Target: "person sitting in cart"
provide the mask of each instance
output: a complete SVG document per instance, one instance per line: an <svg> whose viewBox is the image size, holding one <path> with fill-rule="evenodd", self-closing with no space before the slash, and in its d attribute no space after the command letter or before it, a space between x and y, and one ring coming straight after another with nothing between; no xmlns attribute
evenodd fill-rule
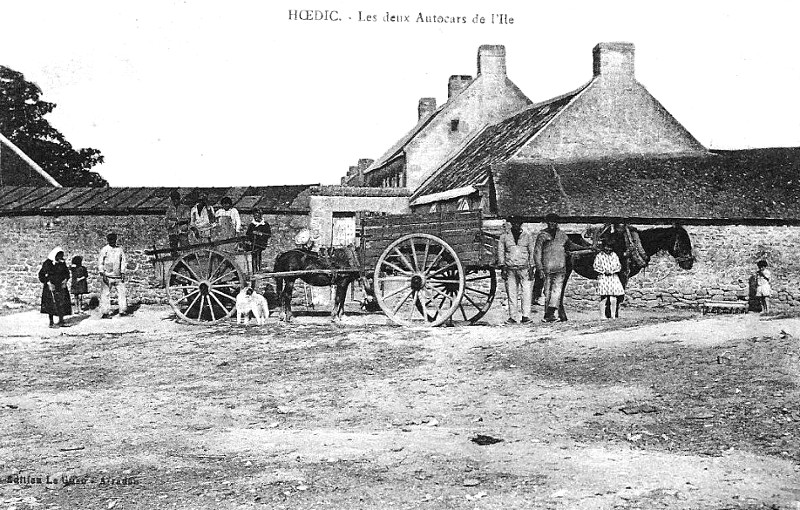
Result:
<svg viewBox="0 0 800 510"><path fill-rule="evenodd" d="M241 230L241 220L238 210L233 205L232 200L228 197L223 197L220 202L221 208L216 211L216 216L219 229L218 235L220 239L229 239L237 236Z"/></svg>
<svg viewBox="0 0 800 510"><path fill-rule="evenodd" d="M180 194L177 190L173 190L170 194L170 203L167 207L165 215L165 222L170 246L173 250L173 256L177 256L177 248L184 247L189 245L189 234L190 212L187 206L182 203L182 198Z"/></svg>
<svg viewBox="0 0 800 510"><path fill-rule="evenodd" d="M508 310L509 314L508 323L517 323L517 301L519 295L521 303L521 323L530 322L532 289L532 272L534 252L534 241L531 235L522 229L522 218L512 217L508 219L511 227L500 236L498 243L498 259L508 298Z"/></svg>
<svg viewBox="0 0 800 510"><path fill-rule="evenodd" d="M264 219L260 209L253 210L253 217L251 222L248 226L245 234L248 239L246 245L246 249L251 252L252 268L253 272L257 272L261 270L262 257L263 251L266 248L271 237L271 230L270 226Z"/></svg>
<svg viewBox="0 0 800 510"><path fill-rule="evenodd" d="M192 207L190 214L190 228L194 235L195 239L199 242L210 242L212 229L214 228L216 218L214 210L208 203L208 194L204 192L199 193L196 205Z"/></svg>

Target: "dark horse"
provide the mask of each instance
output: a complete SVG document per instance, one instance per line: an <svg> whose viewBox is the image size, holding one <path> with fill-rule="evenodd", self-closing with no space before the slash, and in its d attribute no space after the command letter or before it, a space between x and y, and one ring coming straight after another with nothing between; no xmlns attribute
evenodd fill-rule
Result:
<svg viewBox="0 0 800 510"><path fill-rule="evenodd" d="M671 227L638 230L640 241L648 258L663 250L669 253L678 263L679 267L685 270L692 270L694 259L691 241L688 233L681 225L675 225ZM618 230L615 234L611 234L612 245L620 260L622 266L622 270L619 275L623 288L627 288L628 280L647 266L636 263L630 256L626 255L626 245L623 233ZM586 252L574 255L567 255L566 266L566 273L562 295L570 275L573 271L586 278L596 280L598 276L597 272L593 270L593 264L596 253ZM569 234L568 238L574 243L590 248L591 244L579 234ZM566 320L562 296L562 302L559 305L559 316L560 320ZM624 296L618 300L617 307L623 301Z"/></svg>
<svg viewBox="0 0 800 510"><path fill-rule="evenodd" d="M333 274L317 272L293 276L276 277L276 290L281 308L281 319L288 322L292 319L291 302L295 280L299 278L308 284L319 287L328 286L336 286L335 300L331 315L331 321L340 320L343 314L347 290L351 283L360 277L359 273L351 270L357 267L357 261L353 260L354 252L348 253L347 249L341 248L333 248L322 254L302 249L294 249L280 254L276 259L273 272L300 271L319 271L334 270Z"/></svg>

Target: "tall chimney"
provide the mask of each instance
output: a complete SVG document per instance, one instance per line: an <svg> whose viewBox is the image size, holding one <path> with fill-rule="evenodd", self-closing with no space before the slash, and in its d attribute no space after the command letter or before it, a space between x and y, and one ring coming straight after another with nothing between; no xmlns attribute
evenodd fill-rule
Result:
<svg viewBox="0 0 800 510"><path fill-rule="evenodd" d="M472 80L472 77L468 75L453 75L449 78L448 87L448 99L458 94L470 84Z"/></svg>
<svg viewBox="0 0 800 510"><path fill-rule="evenodd" d="M505 77L506 73L506 63L505 59L506 55L505 47L502 45L481 45L478 54L478 75L498 77Z"/></svg>
<svg viewBox="0 0 800 510"><path fill-rule="evenodd" d="M424 119L433 113L436 109L436 98L420 98L418 106L418 120L420 121Z"/></svg>
<svg viewBox="0 0 800 510"><path fill-rule="evenodd" d="M359 158L357 166L358 172L363 173L363 171L367 169L374 161L374 159L364 158Z"/></svg>
<svg viewBox="0 0 800 510"><path fill-rule="evenodd" d="M594 76L604 76L613 77L616 79L634 79L634 44L625 42L604 42L596 45L593 50L593 70Z"/></svg>

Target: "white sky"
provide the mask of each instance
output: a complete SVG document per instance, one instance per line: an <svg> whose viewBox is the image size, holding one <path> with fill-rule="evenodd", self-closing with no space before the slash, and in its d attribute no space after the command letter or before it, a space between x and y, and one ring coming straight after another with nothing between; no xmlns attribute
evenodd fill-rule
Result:
<svg viewBox="0 0 800 510"><path fill-rule="evenodd" d="M418 98L434 96L440 105L445 99L450 74L475 74L477 49L482 43L506 45L508 75L535 103L571 90L591 79L591 49L599 41L632 41L636 46L636 77L703 145L721 149L800 145L800 32L796 24L800 3L789 1L683 1L659 2L574 0L569 2L453 1L426 2L238 0L230 1L0 1L0 63L21 72L44 90L44 98L59 105L48 118L75 146L100 148L107 162L96 168L113 186L333 184L361 157L377 158L416 123ZM358 23L358 10L383 16L387 11L416 17L417 13L472 17L504 12L514 18L514 25ZM342 22L289 21L289 9L337 9Z"/></svg>

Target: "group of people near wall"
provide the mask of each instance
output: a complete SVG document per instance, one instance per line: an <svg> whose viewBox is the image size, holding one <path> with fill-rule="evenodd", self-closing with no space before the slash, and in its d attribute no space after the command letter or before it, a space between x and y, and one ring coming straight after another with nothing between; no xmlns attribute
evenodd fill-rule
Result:
<svg viewBox="0 0 800 510"><path fill-rule="evenodd" d="M545 217L546 227L535 236L522 229L523 219L516 217L508 218L507 227L498 240L498 261L506 288L509 317L507 323L531 322L532 303L544 306L543 322L566 321L563 309L563 293L566 275L566 262L569 251L587 250L587 247L571 242L559 225L559 217L553 213ZM617 316L616 300L625 293L619 277L622 264L607 239L601 237L596 245L598 251L594 263L594 270L598 273L597 292L601 301L601 317L606 318L606 307L610 304L612 318Z"/></svg>
<svg viewBox="0 0 800 510"><path fill-rule="evenodd" d="M601 318L618 318L618 302L626 293L619 275L623 267L606 229L592 229L593 243L589 247L573 243L561 229L558 215L550 214L545 217L546 227L535 236L522 229L523 218L509 217L498 243L498 261L506 290L509 317L506 322L513 324L518 322L527 323L531 321L532 304L544 305L543 322L566 321L563 305L567 258L570 252L592 250L595 254L592 267L597 274L596 293L599 298L599 309ZM769 313L772 275L765 260L761 260L757 263L754 296L762 313ZM626 251L631 258L638 255L639 239L628 240L632 233L623 226L609 225L605 227L621 229L626 238L626 246L632 247Z"/></svg>
<svg viewBox="0 0 800 510"><path fill-rule="evenodd" d="M243 246L244 250L251 252L252 267L253 273L261 270L263 250L267 247L271 234L271 228L264 218L261 210L254 209L251 221L243 231L241 216L229 197L224 197L219 201L220 206L216 210L209 202L208 194L204 192L199 193L193 206L189 207L176 189L170 195L170 201L165 214L165 226L167 230L170 247L177 253L177 248L189 246L191 244L207 243L216 240L230 239L244 235L247 239Z"/></svg>
<svg viewBox="0 0 800 510"><path fill-rule="evenodd" d="M72 256L71 265L67 267L65 252L61 247L56 247L50 253L42 265L37 276L42 285L40 312L48 315L50 328L67 327L65 317L72 315L72 301L69 293L75 296L75 303L78 313L83 312L83 296L88 294L88 270L83 264L83 256ZM111 294L113 290L117 292L120 316L128 315L127 294L125 283L125 274L127 262L124 250L118 244L118 235L110 232L106 237L107 243L100 251L98 257L98 272L100 279L100 289L99 307L102 318L110 318L112 313L111 304ZM54 321L57 316L58 322Z"/></svg>

